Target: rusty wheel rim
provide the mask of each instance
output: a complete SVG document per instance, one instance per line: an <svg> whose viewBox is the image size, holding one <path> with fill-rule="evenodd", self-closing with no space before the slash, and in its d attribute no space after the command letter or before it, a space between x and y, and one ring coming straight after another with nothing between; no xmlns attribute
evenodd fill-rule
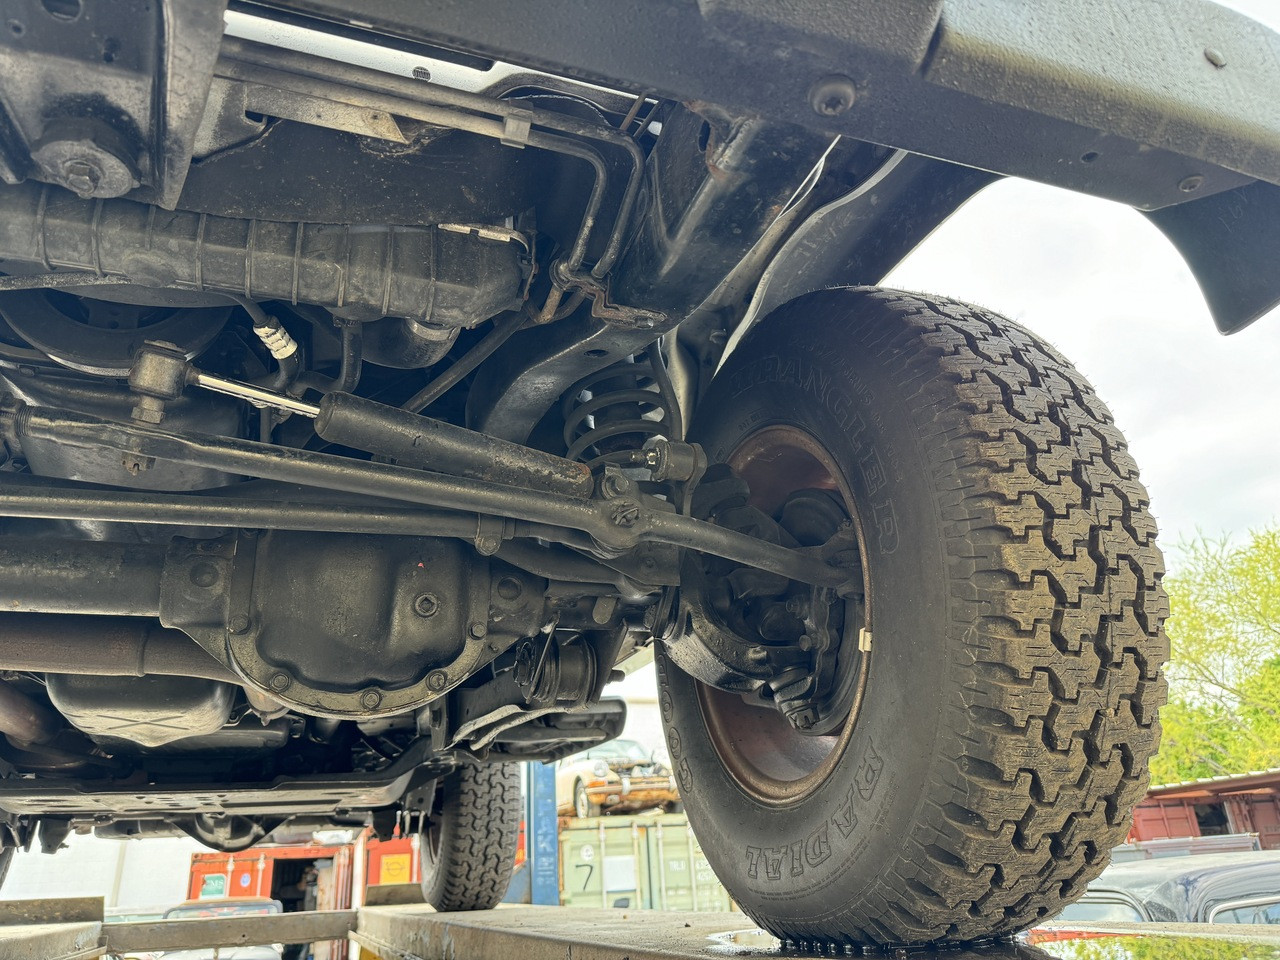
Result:
<svg viewBox="0 0 1280 960"><path fill-rule="evenodd" d="M857 674L848 716L837 732L822 737L799 733L775 707L750 705L741 695L720 690L695 680L698 704L711 742L725 768L744 792L762 804L778 806L793 804L813 794L829 777L849 744L861 708L869 676L869 655L858 655L856 665ZM772 425L750 434L732 453L727 462L751 486L751 504L772 516L792 493L806 489L826 489L838 493L846 513L855 528L862 565L864 600L855 616L846 616L840 645L855 644L858 630L870 628L871 600L864 536L849 486L829 453L810 433L792 425Z"/></svg>

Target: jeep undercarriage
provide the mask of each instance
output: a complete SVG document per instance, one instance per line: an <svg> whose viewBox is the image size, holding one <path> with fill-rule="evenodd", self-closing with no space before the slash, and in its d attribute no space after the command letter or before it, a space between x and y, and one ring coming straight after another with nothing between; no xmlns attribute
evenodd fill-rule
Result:
<svg viewBox="0 0 1280 960"><path fill-rule="evenodd" d="M115 837L189 834L220 850L246 849L285 823L425 831L433 863L448 864L475 840L501 855L515 838L509 822L460 838L461 805L489 795L509 814L514 760L553 760L620 734L626 711L606 685L655 652L672 761L695 828L734 896L778 934L894 943L978 936L1017 928L1078 895L1122 833L1156 743L1165 604L1145 496L1109 415L1066 361L1002 318L945 301L870 289L937 224L1000 174L1028 175L1140 206L1185 254L1226 333L1252 321L1280 298L1270 261L1280 178L1275 130L1238 104L1211 125L1198 105L1217 65L1181 99L1141 62L1116 90L1082 82L1075 99L1012 81L1051 75L1057 54L1010 30L1008 86L989 80L979 3L853 4L834 34L816 9L785 14L747 3L620 5L605 35L586 12L379 6L354 16L338 3L232 4L202 4L49 0L11 4L3 42L0 214L0 730L5 846L56 849L73 828ZM919 843L920 875L887 887L867 829L920 795L941 812L880 828ZM446 909L492 905L494 885L463 889L435 873L428 895ZM1275 38L1215 13L1243 68ZM875 902L910 889L911 907L874 920ZM938 762L916 768L909 742Z"/></svg>

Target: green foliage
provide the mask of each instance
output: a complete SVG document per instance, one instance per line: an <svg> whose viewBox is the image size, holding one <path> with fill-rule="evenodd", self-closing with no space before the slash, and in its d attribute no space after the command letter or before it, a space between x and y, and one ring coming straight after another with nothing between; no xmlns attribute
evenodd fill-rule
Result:
<svg viewBox="0 0 1280 960"><path fill-rule="evenodd" d="M1184 546L1176 575L1166 580L1172 614L1167 628L1174 649L1169 667L1170 701L1161 716L1165 734L1160 752L1152 764L1152 782L1161 783L1280 767L1280 528L1254 533L1246 544L1234 546L1223 540L1200 539Z"/></svg>

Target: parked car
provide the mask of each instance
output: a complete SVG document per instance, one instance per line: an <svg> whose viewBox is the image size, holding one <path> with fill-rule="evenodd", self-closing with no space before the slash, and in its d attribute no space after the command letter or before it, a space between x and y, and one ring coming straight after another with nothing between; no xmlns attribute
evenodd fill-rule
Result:
<svg viewBox="0 0 1280 960"><path fill-rule="evenodd" d="M558 762L556 774L557 809L559 813L583 818L608 813L626 813L658 808L671 812L683 810L675 780L670 768L636 741L619 739L593 748Z"/></svg>
<svg viewBox="0 0 1280 960"><path fill-rule="evenodd" d="M173 907L166 911L163 919L168 920L221 918L280 914L284 911L280 900L265 898L220 898L206 900L188 901ZM281 960L283 953L283 944L276 943L265 945L248 945L232 947L205 947L163 951L164 960Z"/></svg>
<svg viewBox="0 0 1280 960"><path fill-rule="evenodd" d="M1280 924L1280 851L1260 851L1172 857L1112 864L1090 885L1082 899L1064 909L1055 919L1087 923L1116 922L1184 922Z"/></svg>

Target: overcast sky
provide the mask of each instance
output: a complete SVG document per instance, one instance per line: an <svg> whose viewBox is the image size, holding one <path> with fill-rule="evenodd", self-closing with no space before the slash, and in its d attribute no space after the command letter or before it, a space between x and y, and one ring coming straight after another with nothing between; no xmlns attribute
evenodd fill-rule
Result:
<svg viewBox="0 0 1280 960"><path fill-rule="evenodd" d="M1149 491L1166 550L1199 530L1209 535L1240 534L1280 519L1280 434L1276 384L1280 361L1280 317L1275 312L1229 338L1218 335L1192 275L1166 240L1136 212L1122 206L1023 181L1007 180L987 189L958 212L887 279L886 285L944 294L983 305L1022 323L1061 349L1094 384L1128 438ZM1280 30L1280 1L1241 0L1228 4Z"/></svg>

